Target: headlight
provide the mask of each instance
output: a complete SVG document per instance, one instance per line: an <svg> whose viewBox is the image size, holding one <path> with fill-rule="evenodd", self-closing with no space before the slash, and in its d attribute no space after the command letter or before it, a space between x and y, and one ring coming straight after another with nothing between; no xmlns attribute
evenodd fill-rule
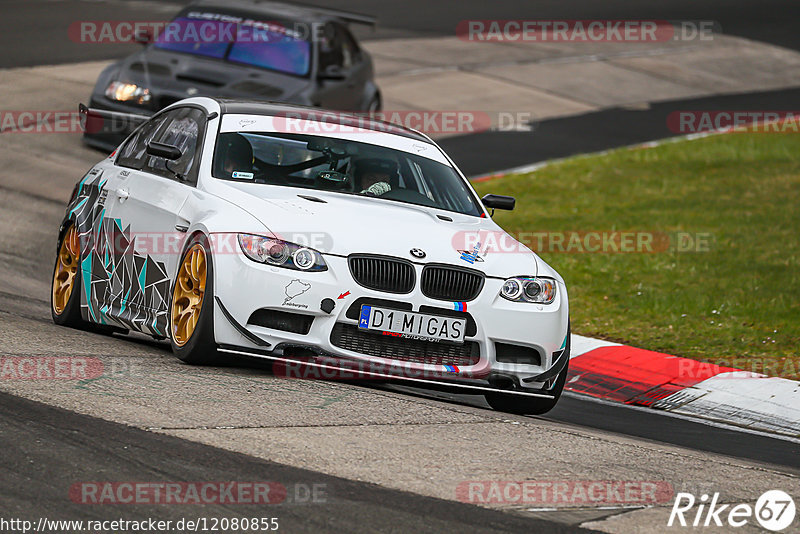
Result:
<svg viewBox="0 0 800 534"><path fill-rule="evenodd" d="M257 262L275 266L304 271L327 271L327 265L319 252L315 250L292 243L273 238L248 234L239 234L238 239L241 249L248 258Z"/></svg>
<svg viewBox="0 0 800 534"><path fill-rule="evenodd" d="M541 278L515 277L506 280L501 288L500 295L508 300L516 302L525 302L543 304L549 304L554 301L556 293L556 283L553 279Z"/></svg>
<svg viewBox="0 0 800 534"><path fill-rule="evenodd" d="M143 104L150 101L151 97L149 89L138 86L134 84L117 81L112 81L107 88L105 92L105 96L113 100L125 102L134 101L139 104Z"/></svg>

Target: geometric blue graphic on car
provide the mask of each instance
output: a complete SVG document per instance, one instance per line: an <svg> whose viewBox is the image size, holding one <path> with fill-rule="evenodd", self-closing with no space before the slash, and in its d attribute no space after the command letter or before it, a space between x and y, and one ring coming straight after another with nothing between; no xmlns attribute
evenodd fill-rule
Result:
<svg viewBox="0 0 800 534"><path fill-rule="evenodd" d="M153 260L150 256L136 253L129 226L122 228L120 220L105 217L105 202L107 195L101 173L93 170L80 182L77 194L67 209L67 217L73 219L80 236L83 293L81 297L82 319L101 324L109 324L160 336L167 336L170 281L164 264Z"/></svg>

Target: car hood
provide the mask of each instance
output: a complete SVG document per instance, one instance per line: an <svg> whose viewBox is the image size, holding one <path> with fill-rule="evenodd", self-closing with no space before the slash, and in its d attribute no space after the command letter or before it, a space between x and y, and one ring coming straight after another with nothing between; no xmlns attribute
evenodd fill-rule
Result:
<svg viewBox="0 0 800 534"><path fill-rule="evenodd" d="M422 263L442 263L477 269L490 276L503 277L518 275L537 276L543 263L536 255L505 232L490 219L477 217L387 200L296 188L248 184L215 180L215 192L258 218L275 235L285 240L312 247L325 254L346 255L358 253L394 256ZM462 251L475 252L474 246L482 241L477 257L468 261L462 259ZM414 257L412 249L424 251L424 258Z"/></svg>
<svg viewBox="0 0 800 534"><path fill-rule="evenodd" d="M133 83L149 88L153 96L150 106L157 110L176 101L191 96L240 97L274 100L288 101L309 84L309 79L227 62L227 61L161 50L149 45L147 48L126 58L119 63L118 80Z"/></svg>

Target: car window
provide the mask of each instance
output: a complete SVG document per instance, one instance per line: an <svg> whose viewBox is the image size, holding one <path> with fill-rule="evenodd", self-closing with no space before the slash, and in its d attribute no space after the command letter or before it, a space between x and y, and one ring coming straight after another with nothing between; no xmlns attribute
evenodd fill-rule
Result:
<svg viewBox="0 0 800 534"><path fill-rule="evenodd" d="M141 170L147 158L146 151L147 144L152 138L167 117L163 114L149 120L140 127L133 136L131 136L121 148L116 164L120 166Z"/></svg>
<svg viewBox="0 0 800 534"><path fill-rule="evenodd" d="M286 31L281 32L278 26L272 29L240 25L240 31L244 35L254 34L259 37L252 39L243 39L235 42L232 46L227 57L230 62L240 63L294 75L306 76L310 69L310 43L305 40Z"/></svg>
<svg viewBox="0 0 800 534"><path fill-rule="evenodd" d="M329 23L325 25L319 43L319 68L321 72L332 66L337 66L343 68L345 59L341 34L337 29L336 25Z"/></svg>
<svg viewBox="0 0 800 534"><path fill-rule="evenodd" d="M232 39L236 34L237 24L224 21L211 21L182 17L178 17L170 22L160 34L154 44L155 48L220 59L224 58L225 54Z"/></svg>
<svg viewBox="0 0 800 534"><path fill-rule="evenodd" d="M310 70L311 56L311 43L297 32L291 30L291 23L276 21L267 22L251 21L240 21L239 17L206 13L200 18L179 17L170 22L154 43L154 47L164 50L213 58L299 76L307 76ZM213 20L215 16L220 16L224 20Z"/></svg>
<svg viewBox="0 0 800 534"><path fill-rule="evenodd" d="M166 114L166 119L159 125L152 139L161 143L178 147L183 154L181 158L175 161L168 161L164 158L153 156L147 156L144 170L168 178L174 179L179 173L193 182L199 160L197 151L205 119L205 113L199 109L186 107L173 110Z"/></svg>
<svg viewBox="0 0 800 534"><path fill-rule="evenodd" d="M343 63L343 68L348 69L361 60L360 50L355 40L350 32L344 27L337 25L337 33L341 36Z"/></svg>
<svg viewBox="0 0 800 534"><path fill-rule="evenodd" d="M248 131L220 133L217 139L212 169L213 177L245 183L302 188L369 197L378 202L389 200L430 207L477 216L482 213L480 206L464 181L452 167L413 153L351 140L320 137L311 135Z"/></svg>

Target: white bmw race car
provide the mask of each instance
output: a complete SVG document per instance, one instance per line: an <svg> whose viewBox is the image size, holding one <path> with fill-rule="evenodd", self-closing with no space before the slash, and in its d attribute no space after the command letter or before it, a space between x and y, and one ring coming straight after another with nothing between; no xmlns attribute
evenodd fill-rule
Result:
<svg viewBox="0 0 800 534"><path fill-rule="evenodd" d="M493 408L518 413L543 413L555 406L565 383L570 352L568 300L565 284L557 272L495 224L488 210L514 208L514 198L488 194L481 200L453 162L429 137L415 131L357 116L277 104L202 98L179 101L146 120L107 158L93 167L76 185L60 230L52 290L52 317L57 324L114 331L137 331L170 341L175 354L186 363L204 364L232 354L272 359L281 373L315 373L322 378L369 378L484 395ZM89 121L115 114L81 108Z"/></svg>

